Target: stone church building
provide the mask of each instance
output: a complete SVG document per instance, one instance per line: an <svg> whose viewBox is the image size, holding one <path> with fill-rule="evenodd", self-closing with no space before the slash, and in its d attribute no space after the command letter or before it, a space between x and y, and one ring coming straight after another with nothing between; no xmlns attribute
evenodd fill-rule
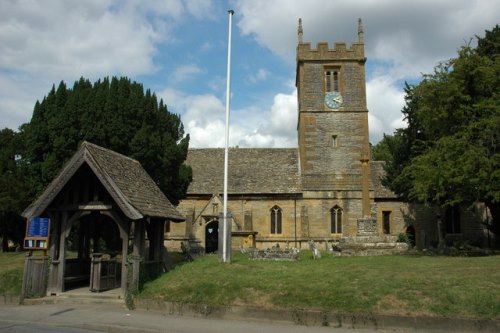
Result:
<svg viewBox="0 0 500 333"><path fill-rule="evenodd" d="M408 205L400 202L392 192L382 186L383 162L372 161L370 155L367 103L366 99L364 34L361 19L358 24L358 40L350 46L337 42L332 49L326 42L318 43L315 49L303 41L302 23L299 19L296 61L296 84L298 95L298 111L297 118L298 148L230 148L229 153L228 211L232 219L232 248L256 247L263 249L273 246L307 248L310 240L320 243L320 249L328 248L331 244L348 246L354 244L354 248L377 248L395 249L397 237L402 233L407 233L419 248L434 246L440 236L437 227L438 212L433 209ZM198 244L208 252L217 251L219 219L223 210L222 194L223 190L224 149L190 149L186 162L193 169L193 180L188 189L187 196L177 207L185 216L187 221L167 226L165 236L167 247L179 249L181 240ZM464 230L463 218L457 222L456 215L446 216L446 227L450 234L459 234ZM481 233L476 224L469 232Z"/></svg>

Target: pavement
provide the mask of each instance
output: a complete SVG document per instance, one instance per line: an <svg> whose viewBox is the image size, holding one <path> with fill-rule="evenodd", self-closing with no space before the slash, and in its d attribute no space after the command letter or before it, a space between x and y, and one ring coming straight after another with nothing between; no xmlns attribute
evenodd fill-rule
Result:
<svg viewBox="0 0 500 333"><path fill-rule="evenodd" d="M135 300L136 310L128 310L123 301L116 292L90 293L85 290L76 290L56 296L24 300L24 305L18 305L19 299L13 298L0 300L0 332L27 332L50 331L50 327L67 328L68 330L52 330L59 332L70 332L69 328L88 330L92 332L183 332L234 332L237 328L238 332L285 332L289 333L302 332L398 332L402 333L425 332L439 333L444 332L467 333L471 332L492 333L500 333L500 321L490 320L473 320L454 318L385 316L368 314L345 314L329 312L302 310L267 309L252 307L234 306L230 307L190 305L142 300ZM30 331L27 327L37 327Z"/></svg>
<svg viewBox="0 0 500 333"><path fill-rule="evenodd" d="M179 333L231 333L235 332L250 333L270 332L275 333L322 333L331 332L333 328L325 327L317 327L299 326L288 323L278 322L265 322L210 318L212 317L197 317L161 314L153 311L138 310L130 311L116 305L104 304L47 304L4 306L0 306L0 332L23 333L55 332L74 333L108 332L112 333L116 332L133 333L143 332L152 333L158 332ZM355 329L339 328L333 330L337 333L369 333L376 331L372 329Z"/></svg>

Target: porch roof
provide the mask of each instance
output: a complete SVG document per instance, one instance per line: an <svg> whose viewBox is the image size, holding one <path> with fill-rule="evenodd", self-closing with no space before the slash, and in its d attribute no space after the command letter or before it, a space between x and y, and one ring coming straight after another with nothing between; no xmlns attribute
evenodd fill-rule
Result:
<svg viewBox="0 0 500 333"><path fill-rule="evenodd" d="M87 163L96 176L127 218L135 220L147 217L156 217L168 219L174 221L181 221L186 220L170 202L137 160L130 158L108 149L84 141L78 150L64 167L57 177L49 184L45 190L23 213L24 217L38 216L43 213L83 163Z"/></svg>

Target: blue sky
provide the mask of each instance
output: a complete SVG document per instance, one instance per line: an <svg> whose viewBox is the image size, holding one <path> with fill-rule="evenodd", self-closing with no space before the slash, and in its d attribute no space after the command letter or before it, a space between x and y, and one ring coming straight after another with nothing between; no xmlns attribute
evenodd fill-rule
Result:
<svg viewBox="0 0 500 333"><path fill-rule="evenodd" d="M244 147L295 147L297 111L295 85L295 56L298 17L303 19L304 40L314 45L319 41L350 43L357 40L357 18L362 17L365 32L367 64L367 93L371 143L377 143L384 133L392 133L395 128L404 126L400 111L403 104L403 85L405 81L418 82L422 73L430 73L438 62L455 56L457 49L472 38L499 23L500 7L497 0L426 0L418 1L396 0L307 0L125 0L119 1L105 0L0 1L0 128L8 127L13 129L30 120L35 101L42 99L52 86L63 80L71 86L81 75L93 81L106 76L127 76L149 88L165 101L170 111L181 115L186 131L191 135L191 147L222 147L224 143L224 129L228 20L227 9L234 9L233 29L230 145Z"/></svg>

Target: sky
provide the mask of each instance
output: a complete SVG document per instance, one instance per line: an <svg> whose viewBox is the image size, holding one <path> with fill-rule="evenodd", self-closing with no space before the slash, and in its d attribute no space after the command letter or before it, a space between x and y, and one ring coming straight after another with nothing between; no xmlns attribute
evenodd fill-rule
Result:
<svg viewBox="0 0 500 333"><path fill-rule="evenodd" d="M190 147L224 147L226 78L229 20L228 9L235 11L232 21L230 146L249 147L297 147L297 97L295 85L295 56L298 18L302 18L305 41L315 46L317 42L345 42L349 45L357 40L357 21L362 18L365 36L367 99L369 114L370 142L376 144L382 137L405 125L401 112L404 102L404 82L418 83L424 73L431 73L439 62L455 57L459 48L470 42L474 45L476 35L482 36L500 22L500 1L494 0L276 0L0 0L0 129L7 127L16 130L22 124L30 121L35 101L42 100L54 84L64 81L70 88L81 76L94 81L109 76L126 76L138 82L164 100L170 112L180 114L186 133L190 134Z"/></svg>

